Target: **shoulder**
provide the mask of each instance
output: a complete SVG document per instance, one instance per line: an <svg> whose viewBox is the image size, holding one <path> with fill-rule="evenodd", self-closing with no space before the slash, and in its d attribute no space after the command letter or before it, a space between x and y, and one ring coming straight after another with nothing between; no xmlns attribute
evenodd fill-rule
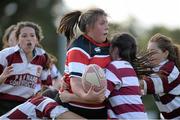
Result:
<svg viewBox="0 0 180 120"><path fill-rule="evenodd" d="M175 63L173 61L169 61L165 63L160 69L162 71L167 71L165 72L170 73L172 71L173 71L174 68L176 68Z"/></svg>
<svg viewBox="0 0 180 120"><path fill-rule="evenodd" d="M163 65L160 69L160 73L161 73L170 77L174 77L173 78L178 76L180 73L180 72L173 61L169 61Z"/></svg>
<svg viewBox="0 0 180 120"><path fill-rule="evenodd" d="M18 46L14 46L16 47L9 47L4 49L0 51L0 56L6 57L16 52L20 49Z"/></svg>
<svg viewBox="0 0 180 120"><path fill-rule="evenodd" d="M80 35L78 38L73 41L71 45L68 49L74 48L78 48L77 47L82 49L85 50L88 48L89 42L83 35Z"/></svg>
<svg viewBox="0 0 180 120"><path fill-rule="evenodd" d="M68 49L67 53L71 53L73 51L77 51L81 53L85 54L89 56L89 41L82 35L81 34L78 38L73 41L71 45Z"/></svg>
<svg viewBox="0 0 180 120"><path fill-rule="evenodd" d="M113 66L117 69L126 68L133 68L131 64L127 61L119 60L121 61L113 61L107 66Z"/></svg>
<svg viewBox="0 0 180 120"><path fill-rule="evenodd" d="M42 55L46 54L46 51L42 48L36 47L35 50L37 55Z"/></svg>

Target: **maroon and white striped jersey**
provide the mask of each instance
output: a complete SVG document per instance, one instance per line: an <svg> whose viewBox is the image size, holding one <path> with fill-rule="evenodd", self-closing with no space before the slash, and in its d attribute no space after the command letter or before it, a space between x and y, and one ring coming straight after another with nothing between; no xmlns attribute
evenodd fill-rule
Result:
<svg viewBox="0 0 180 120"><path fill-rule="evenodd" d="M39 119L46 118L51 119L56 118L61 114L67 111L68 111L68 109L63 107L64 106L60 106L57 102L52 99L47 97L39 96L40 97L35 97L30 99L22 104L19 105L7 113L0 117L0 119Z"/></svg>
<svg viewBox="0 0 180 120"><path fill-rule="evenodd" d="M145 77L144 80L144 93L147 94L153 94L156 102L156 104L165 119L180 119L180 72L177 67L176 67L174 62L167 60L163 62L157 67L152 69L156 72L159 72L160 74L161 75L154 74L149 77Z"/></svg>
<svg viewBox="0 0 180 120"><path fill-rule="evenodd" d="M106 76L108 84L106 94L106 96L108 100L108 104L107 106L108 110L108 114L109 118L128 119L147 119L147 115L145 112L143 103L142 103L140 90L139 83L138 79L134 70L130 63L126 61L112 61L107 67L106 72Z"/></svg>
<svg viewBox="0 0 180 120"><path fill-rule="evenodd" d="M1 51L0 52L0 74L2 73L5 67L12 65L13 67L13 74L9 77L6 79L4 83L0 85L0 99L5 100L14 100L18 101L23 102L30 98L30 97L34 95L35 89L36 84L38 80L41 80L41 84L42 83L47 85L50 84L50 71L46 68L45 68L47 61L47 57L44 50L40 48L35 48L34 55L32 61L28 61L25 54L21 48L17 45L17 46L4 49Z"/></svg>

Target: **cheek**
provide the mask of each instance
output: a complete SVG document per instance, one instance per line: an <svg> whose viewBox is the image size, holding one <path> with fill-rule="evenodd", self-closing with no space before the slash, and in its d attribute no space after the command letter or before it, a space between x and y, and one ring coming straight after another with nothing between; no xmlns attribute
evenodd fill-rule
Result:
<svg viewBox="0 0 180 120"><path fill-rule="evenodd" d="M161 57L158 55L154 56L152 59L152 63L156 64L157 66L161 61Z"/></svg>
<svg viewBox="0 0 180 120"><path fill-rule="evenodd" d="M21 41L20 39L19 43L21 46L24 45L24 41Z"/></svg>
<svg viewBox="0 0 180 120"><path fill-rule="evenodd" d="M159 55L160 54L154 54L156 55L152 55L150 58L150 63L153 64L159 64L159 60L160 62L159 58L160 60Z"/></svg>
<svg viewBox="0 0 180 120"><path fill-rule="evenodd" d="M35 44L39 43L38 42L38 39L36 38L35 38L31 41Z"/></svg>

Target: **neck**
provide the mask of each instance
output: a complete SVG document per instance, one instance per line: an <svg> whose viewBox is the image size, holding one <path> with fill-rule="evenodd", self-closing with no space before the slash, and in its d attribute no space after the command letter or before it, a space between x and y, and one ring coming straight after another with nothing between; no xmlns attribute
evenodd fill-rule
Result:
<svg viewBox="0 0 180 120"><path fill-rule="evenodd" d="M92 36L94 35L87 33L89 34L85 34L94 41L98 43L97 40Z"/></svg>
<svg viewBox="0 0 180 120"><path fill-rule="evenodd" d="M33 59L34 55L34 51L28 51L30 52L25 52L26 56L28 61L31 61Z"/></svg>

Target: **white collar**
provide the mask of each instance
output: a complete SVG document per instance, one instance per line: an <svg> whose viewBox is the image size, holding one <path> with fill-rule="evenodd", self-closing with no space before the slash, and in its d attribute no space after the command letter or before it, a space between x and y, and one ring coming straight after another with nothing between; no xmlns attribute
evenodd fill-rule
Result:
<svg viewBox="0 0 180 120"><path fill-rule="evenodd" d="M35 47L34 51L35 49L35 57L37 55L41 55L45 53L45 52L42 48L36 47ZM14 46L15 50L14 48L15 51L19 51L24 53L23 49L18 45Z"/></svg>
<svg viewBox="0 0 180 120"><path fill-rule="evenodd" d="M165 60L161 62L160 62L158 66L153 68L153 71L158 72L161 67L169 61L167 58L166 60Z"/></svg>

